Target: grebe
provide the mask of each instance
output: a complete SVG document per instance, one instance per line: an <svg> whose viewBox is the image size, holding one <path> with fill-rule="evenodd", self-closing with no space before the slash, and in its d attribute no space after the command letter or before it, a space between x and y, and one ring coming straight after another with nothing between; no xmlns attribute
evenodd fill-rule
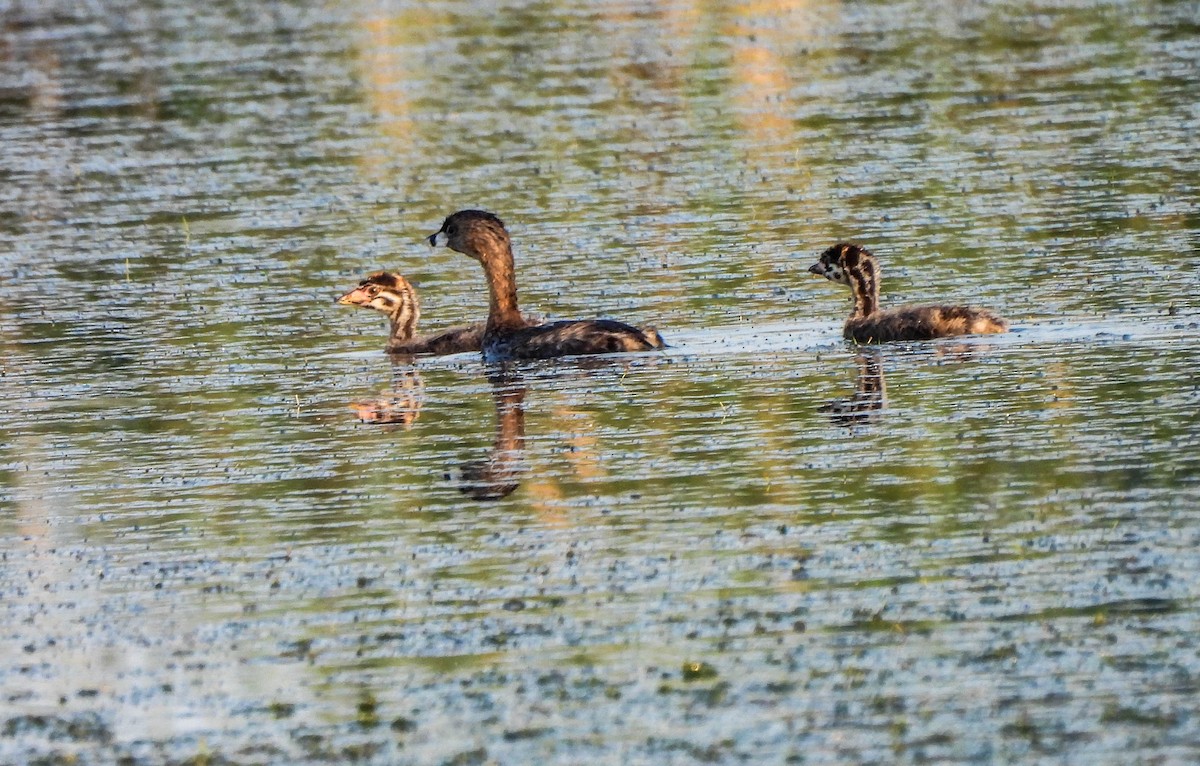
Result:
<svg viewBox="0 0 1200 766"><path fill-rule="evenodd" d="M572 320L541 324L531 323L521 315L518 305L511 240L503 222L494 214L477 210L462 210L446 218L441 228L428 238L431 246L445 245L481 263L488 283L490 303L482 344L483 358L488 362L512 359L544 359L562 356L644 351L661 348L666 344L653 327L641 329L613 320Z"/></svg>
<svg viewBox="0 0 1200 766"><path fill-rule="evenodd" d="M386 349L389 354L427 354L442 355L480 350L485 326L483 322L452 327L435 334L416 336L416 328L420 315L420 307L415 289L405 277L391 272L382 271L370 274L353 290L337 299L337 304L358 306L374 309L387 315L391 322L391 332Z"/></svg>
<svg viewBox="0 0 1200 766"><path fill-rule="evenodd" d="M810 268L810 272L850 287L854 298L854 308L844 327L843 337L861 344L913 340L924 340L954 335L1006 333L1009 325L1003 318L988 310L965 306L943 305L905 306L887 310L879 309L880 271L877 259L867 250L855 244L839 243L828 248Z"/></svg>

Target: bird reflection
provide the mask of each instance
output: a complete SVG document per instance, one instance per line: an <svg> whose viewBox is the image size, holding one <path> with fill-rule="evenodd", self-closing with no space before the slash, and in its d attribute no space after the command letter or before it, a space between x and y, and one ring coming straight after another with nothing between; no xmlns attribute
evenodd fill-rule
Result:
<svg viewBox="0 0 1200 766"><path fill-rule="evenodd" d="M424 383L419 371L406 365L395 365L392 385L375 397L350 402L349 407L362 422L381 425L399 426L406 430L410 430L419 416L424 400Z"/></svg>
<svg viewBox="0 0 1200 766"><path fill-rule="evenodd" d="M866 423L877 419L886 402L886 389L880 353L874 349L865 349L857 352L855 358L858 369L855 390L851 398L832 401L821 407L819 411L828 415L835 425L850 426Z"/></svg>
<svg viewBox="0 0 1200 766"><path fill-rule="evenodd" d="M519 373L507 367L501 367L490 373L488 377L496 412L496 432L492 449L485 459L465 462L460 468L459 491L475 500L494 500L506 497L518 488L525 440L524 401L526 389Z"/></svg>

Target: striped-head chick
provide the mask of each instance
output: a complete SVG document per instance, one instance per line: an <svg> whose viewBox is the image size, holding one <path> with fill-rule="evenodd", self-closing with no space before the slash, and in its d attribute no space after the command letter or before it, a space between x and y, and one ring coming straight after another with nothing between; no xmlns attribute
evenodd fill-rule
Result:
<svg viewBox="0 0 1200 766"><path fill-rule="evenodd" d="M852 286L850 273L855 271L873 273L877 270L874 256L867 250L858 245L850 243L839 243L830 247L823 252L816 263L809 267L809 272L848 286Z"/></svg>
<svg viewBox="0 0 1200 766"><path fill-rule="evenodd" d="M396 273L383 271L370 274L353 290L337 299L337 304L358 306L374 309L388 316L392 323L392 340L406 340L414 337L420 314L420 308L415 290L406 278Z"/></svg>
<svg viewBox="0 0 1200 766"><path fill-rule="evenodd" d="M807 271L851 288L855 304L854 317L868 316L878 311L880 299L880 285L878 261L867 249L853 243L839 243L827 248Z"/></svg>

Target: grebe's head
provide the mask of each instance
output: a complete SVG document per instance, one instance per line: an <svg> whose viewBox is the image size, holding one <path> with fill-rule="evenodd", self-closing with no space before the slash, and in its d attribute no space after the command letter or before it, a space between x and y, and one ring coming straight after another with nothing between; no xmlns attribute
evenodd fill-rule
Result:
<svg viewBox="0 0 1200 766"><path fill-rule="evenodd" d="M442 245L480 261L494 254L506 252L510 248L509 236L502 220L490 212L478 210L461 210L447 217L439 230L427 238L431 246Z"/></svg>
<svg viewBox="0 0 1200 766"><path fill-rule="evenodd" d="M830 247L822 253L817 262L808 268L809 272L845 285L851 285L849 273L861 269L867 264L873 262L874 258L870 252L858 245L850 243L839 243Z"/></svg>
<svg viewBox="0 0 1200 766"><path fill-rule="evenodd" d="M410 282L404 277L395 273L383 271L370 274L354 289L337 299L337 304L358 306L379 311L394 319L411 319L414 323L420 312L416 293Z"/></svg>

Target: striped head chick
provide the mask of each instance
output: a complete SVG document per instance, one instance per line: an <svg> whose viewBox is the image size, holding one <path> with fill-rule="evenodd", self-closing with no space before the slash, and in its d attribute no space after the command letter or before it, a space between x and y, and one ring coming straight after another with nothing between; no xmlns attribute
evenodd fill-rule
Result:
<svg viewBox="0 0 1200 766"><path fill-rule="evenodd" d="M886 310L880 308L880 269L877 259L866 249L851 243L838 243L823 252L816 263L809 267L809 272L850 287L854 301L854 307L844 326L843 337L858 343L880 343L898 341L927 340L950 336L1001 333L1008 332L1008 323L1004 318L985 308L945 303L899 307Z"/></svg>
<svg viewBox="0 0 1200 766"><path fill-rule="evenodd" d="M869 316L878 310L880 289L878 261L869 251L858 245L850 243L838 243L826 249L808 271L837 283L850 287L854 298L854 309L851 318L861 318Z"/></svg>
<svg viewBox="0 0 1200 766"><path fill-rule="evenodd" d="M386 315L391 323L390 344L411 340L415 335L420 313L419 302L414 288L406 278L396 273L381 271L370 274L354 289L337 299L337 304L359 306L376 310Z"/></svg>

